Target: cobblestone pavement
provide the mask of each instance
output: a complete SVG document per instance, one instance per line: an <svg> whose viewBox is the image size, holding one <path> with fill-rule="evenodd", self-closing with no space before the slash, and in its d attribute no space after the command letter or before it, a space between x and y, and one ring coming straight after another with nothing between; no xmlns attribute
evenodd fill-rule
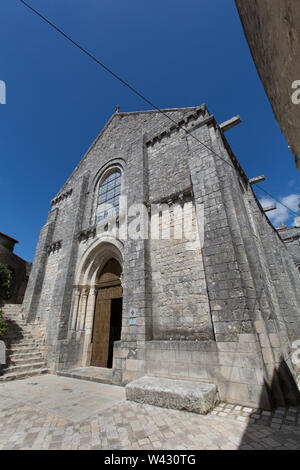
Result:
<svg viewBox="0 0 300 470"><path fill-rule="evenodd" d="M135 449L158 450L247 449L300 449L300 433L299 408L279 409L272 413L234 405L221 404L209 415L203 416L181 411L165 409L126 401L124 388L52 375L47 375L6 383L0 384L0 449L104 449L108 450L121 449L128 450Z"/></svg>

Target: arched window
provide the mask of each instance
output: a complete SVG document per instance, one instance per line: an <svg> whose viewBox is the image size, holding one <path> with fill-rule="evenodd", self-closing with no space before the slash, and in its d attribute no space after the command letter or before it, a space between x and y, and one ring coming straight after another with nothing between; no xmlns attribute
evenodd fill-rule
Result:
<svg viewBox="0 0 300 470"><path fill-rule="evenodd" d="M107 218L113 216L119 216L119 202L121 191L121 170L114 170L104 179L100 185L99 190L97 209L97 221L98 223Z"/></svg>

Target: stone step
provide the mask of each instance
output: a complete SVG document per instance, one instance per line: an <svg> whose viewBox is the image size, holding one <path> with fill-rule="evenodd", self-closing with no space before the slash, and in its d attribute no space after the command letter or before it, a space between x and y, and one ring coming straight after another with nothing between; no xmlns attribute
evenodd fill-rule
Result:
<svg viewBox="0 0 300 470"><path fill-rule="evenodd" d="M21 319L22 321L22 314L16 314L8 312L7 312L0 308L0 309L4 314L5 318L10 319Z"/></svg>
<svg viewBox="0 0 300 470"><path fill-rule="evenodd" d="M22 325L20 322L16 322L8 321L7 324L7 329L5 334L7 335L10 334L20 333L22 332L28 334L30 334L32 330L31 329L26 327L26 325Z"/></svg>
<svg viewBox="0 0 300 470"><path fill-rule="evenodd" d="M22 340L18 342L11 342L10 346L10 348L8 344L8 349L13 349L17 348L19 349L25 347L23 348L30 347L37 347L38 345L37 341L35 340L27 341L29 340L24 341Z"/></svg>
<svg viewBox="0 0 300 470"><path fill-rule="evenodd" d="M3 312L6 317L11 317L15 318L16 317L20 317L20 318L24 315L23 312L19 311L10 311L0 307L1 311Z"/></svg>
<svg viewBox="0 0 300 470"><path fill-rule="evenodd" d="M20 351L28 352L29 351L25 351L29 349L36 351L40 350L38 344L33 342L29 343L21 343L23 342L17 343L12 343L14 342L7 344L6 345L7 351L11 351L11 352L19 350L17 351L21 352Z"/></svg>
<svg viewBox="0 0 300 470"><path fill-rule="evenodd" d="M25 327L27 326L18 321L19 322L13 322L15 323L10 322L8 323L8 327L7 332L9 332L11 330L15 330L19 329L21 330L29 333L30 331L30 329Z"/></svg>
<svg viewBox="0 0 300 470"><path fill-rule="evenodd" d="M1 311L3 312L6 319L14 321L16 320L25 321L21 314L16 314L8 313L3 310Z"/></svg>
<svg viewBox="0 0 300 470"><path fill-rule="evenodd" d="M41 369L46 367L45 361L41 360L38 362L32 363L19 365L13 366L9 366L8 368L4 369L4 374L7 374L21 372L19 373L30 371L37 369Z"/></svg>
<svg viewBox="0 0 300 470"><path fill-rule="evenodd" d="M126 385L125 390L127 399L135 402L168 408L188 411L200 414L206 414L214 408L219 401L216 384L210 383L172 379L160 377L151 377L145 376Z"/></svg>
<svg viewBox="0 0 300 470"><path fill-rule="evenodd" d="M24 323L24 324L26 323L24 318L21 317L23 316L17 315L8 314L4 312L4 316L7 320L14 321L19 321Z"/></svg>
<svg viewBox="0 0 300 470"><path fill-rule="evenodd" d="M7 312L2 309L2 313L3 312L5 317L11 319L16 319L25 320L25 318L22 313L15 313Z"/></svg>
<svg viewBox="0 0 300 470"><path fill-rule="evenodd" d="M32 331L32 329L25 324L22 324L22 322L16 321L17 322L7 321L8 325L7 332L12 331L23 331L26 333L31 333Z"/></svg>
<svg viewBox="0 0 300 470"><path fill-rule="evenodd" d="M89 367L84 367L72 370L62 371L57 372L57 375L73 378L101 383L112 384L112 369L104 368L100 367L88 366Z"/></svg>
<svg viewBox="0 0 300 470"><path fill-rule="evenodd" d="M5 317L9 319L13 319L18 318L22 319L22 314L18 313L14 313L8 312L3 309L1 311L3 312Z"/></svg>
<svg viewBox="0 0 300 470"><path fill-rule="evenodd" d="M23 332L8 332L8 334L5 334L3 337L4 341L6 339L23 339L21 338L28 339L34 339L31 333L22 331Z"/></svg>
<svg viewBox="0 0 300 470"><path fill-rule="evenodd" d="M30 329L26 327L26 325L21 323L21 322L17 320L17 321L8 320L8 327L6 331L8 332L13 331L23 331L28 332L32 331Z"/></svg>
<svg viewBox="0 0 300 470"><path fill-rule="evenodd" d="M22 314L20 310L7 309L6 307L2 307L1 310L2 311L3 311L6 316L10 315L15 316L23 315Z"/></svg>
<svg viewBox="0 0 300 470"><path fill-rule="evenodd" d="M46 374L50 371L45 367L43 367L43 368L31 370L25 372L19 373L13 373L5 374L2 376L0 376L0 382L12 381L13 380L23 379L29 377L44 374Z"/></svg>
<svg viewBox="0 0 300 470"><path fill-rule="evenodd" d="M11 356L10 359L10 363L15 366L18 366L30 364L34 364L44 362L44 360L41 354L35 354L36 357L30 358L27 357L23 358L15 358L15 356Z"/></svg>
<svg viewBox="0 0 300 470"><path fill-rule="evenodd" d="M21 356L28 357L29 359L31 354L32 355L41 354L39 349L37 348L25 348L27 349L8 350L7 349L7 353L8 357L13 358L16 356L17 358Z"/></svg>
<svg viewBox="0 0 300 470"><path fill-rule="evenodd" d="M35 343L10 343L7 347L6 351L10 353L10 354L14 354L15 352L20 353L25 352L23 353L32 352L38 352L40 351L38 345Z"/></svg>
<svg viewBox="0 0 300 470"><path fill-rule="evenodd" d="M9 304L7 303L3 305L2 309L3 311L12 312L20 312L21 308L22 308L22 304Z"/></svg>
<svg viewBox="0 0 300 470"><path fill-rule="evenodd" d="M42 357L42 355L39 351L34 350L33 352L16 352L12 353L10 357L14 360L25 359L23 360L30 359L38 358Z"/></svg>
<svg viewBox="0 0 300 470"><path fill-rule="evenodd" d="M17 316L9 314L8 315L5 311L4 313L3 311L5 319L10 321L11 322L15 322L20 321L25 322L25 318L24 320L21 316Z"/></svg>
<svg viewBox="0 0 300 470"><path fill-rule="evenodd" d="M3 338L4 343L8 346L13 344L16 345L23 345L28 344L33 345L31 344L36 344L36 342L34 339L30 338L13 337L9 338Z"/></svg>
<svg viewBox="0 0 300 470"><path fill-rule="evenodd" d="M22 313L19 311L11 311L4 308L1 309L1 310L4 314L5 317L10 318L22 318Z"/></svg>
<svg viewBox="0 0 300 470"><path fill-rule="evenodd" d="M43 374L48 372L47 365L39 348L39 342L33 337L30 325L27 325L20 311L21 309L21 305L10 304L12 305L5 305L3 309L5 316L8 321L8 329L3 339L7 348L7 357L8 361L7 368L2 370L2 374L0 378L0 382L25 378L30 376Z"/></svg>
<svg viewBox="0 0 300 470"><path fill-rule="evenodd" d="M22 315L21 309L12 309L8 308L5 306L1 308L1 311L3 311L5 315L14 315L12 316L18 315Z"/></svg>

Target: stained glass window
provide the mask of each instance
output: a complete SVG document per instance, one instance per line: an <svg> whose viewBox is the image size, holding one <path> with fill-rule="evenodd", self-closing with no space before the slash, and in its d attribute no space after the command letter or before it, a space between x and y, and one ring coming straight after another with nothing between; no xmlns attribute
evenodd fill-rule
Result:
<svg viewBox="0 0 300 470"><path fill-rule="evenodd" d="M109 174L103 181L100 187L98 199L97 214L97 222L100 222L105 219L113 215L117 217L119 214L119 201L121 190L121 173L119 170L115 170L115 171Z"/></svg>

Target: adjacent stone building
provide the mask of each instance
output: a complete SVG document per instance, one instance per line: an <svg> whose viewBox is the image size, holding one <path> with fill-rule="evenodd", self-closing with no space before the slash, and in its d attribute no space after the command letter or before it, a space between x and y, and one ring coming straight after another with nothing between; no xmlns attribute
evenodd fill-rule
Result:
<svg viewBox="0 0 300 470"><path fill-rule="evenodd" d="M283 226L277 229L281 237L285 243L287 248L290 253L290 254L294 261L297 270L298 270L300 276L300 227L289 227Z"/></svg>
<svg viewBox="0 0 300 470"><path fill-rule="evenodd" d="M0 263L7 265L10 270L12 275L10 289L9 299L6 299L11 303L18 303L22 304L31 268L31 263L24 260L18 256L13 252L14 250L15 244L19 242L13 238L5 234L0 232Z"/></svg>
<svg viewBox="0 0 300 470"><path fill-rule="evenodd" d="M24 312L28 323L36 325L44 336L50 370L58 372L85 366L112 368L112 383L125 384L144 375L217 383L220 398L230 402L269 408L274 404L297 403L298 397L294 379L297 371L292 359L293 341L300 338L300 277L284 243L267 218L254 193L247 177L233 153L224 135L226 126L219 125L204 105L198 107L158 111L115 112L65 184L53 200L47 221L41 231L24 303Z"/></svg>
<svg viewBox="0 0 300 470"><path fill-rule="evenodd" d="M295 158L296 165L300 171L300 121L299 117L300 97L300 15L300 2L296 0L236 0L237 7L252 56L259 75L273 110L276 119L289 144Z"/></svg>

